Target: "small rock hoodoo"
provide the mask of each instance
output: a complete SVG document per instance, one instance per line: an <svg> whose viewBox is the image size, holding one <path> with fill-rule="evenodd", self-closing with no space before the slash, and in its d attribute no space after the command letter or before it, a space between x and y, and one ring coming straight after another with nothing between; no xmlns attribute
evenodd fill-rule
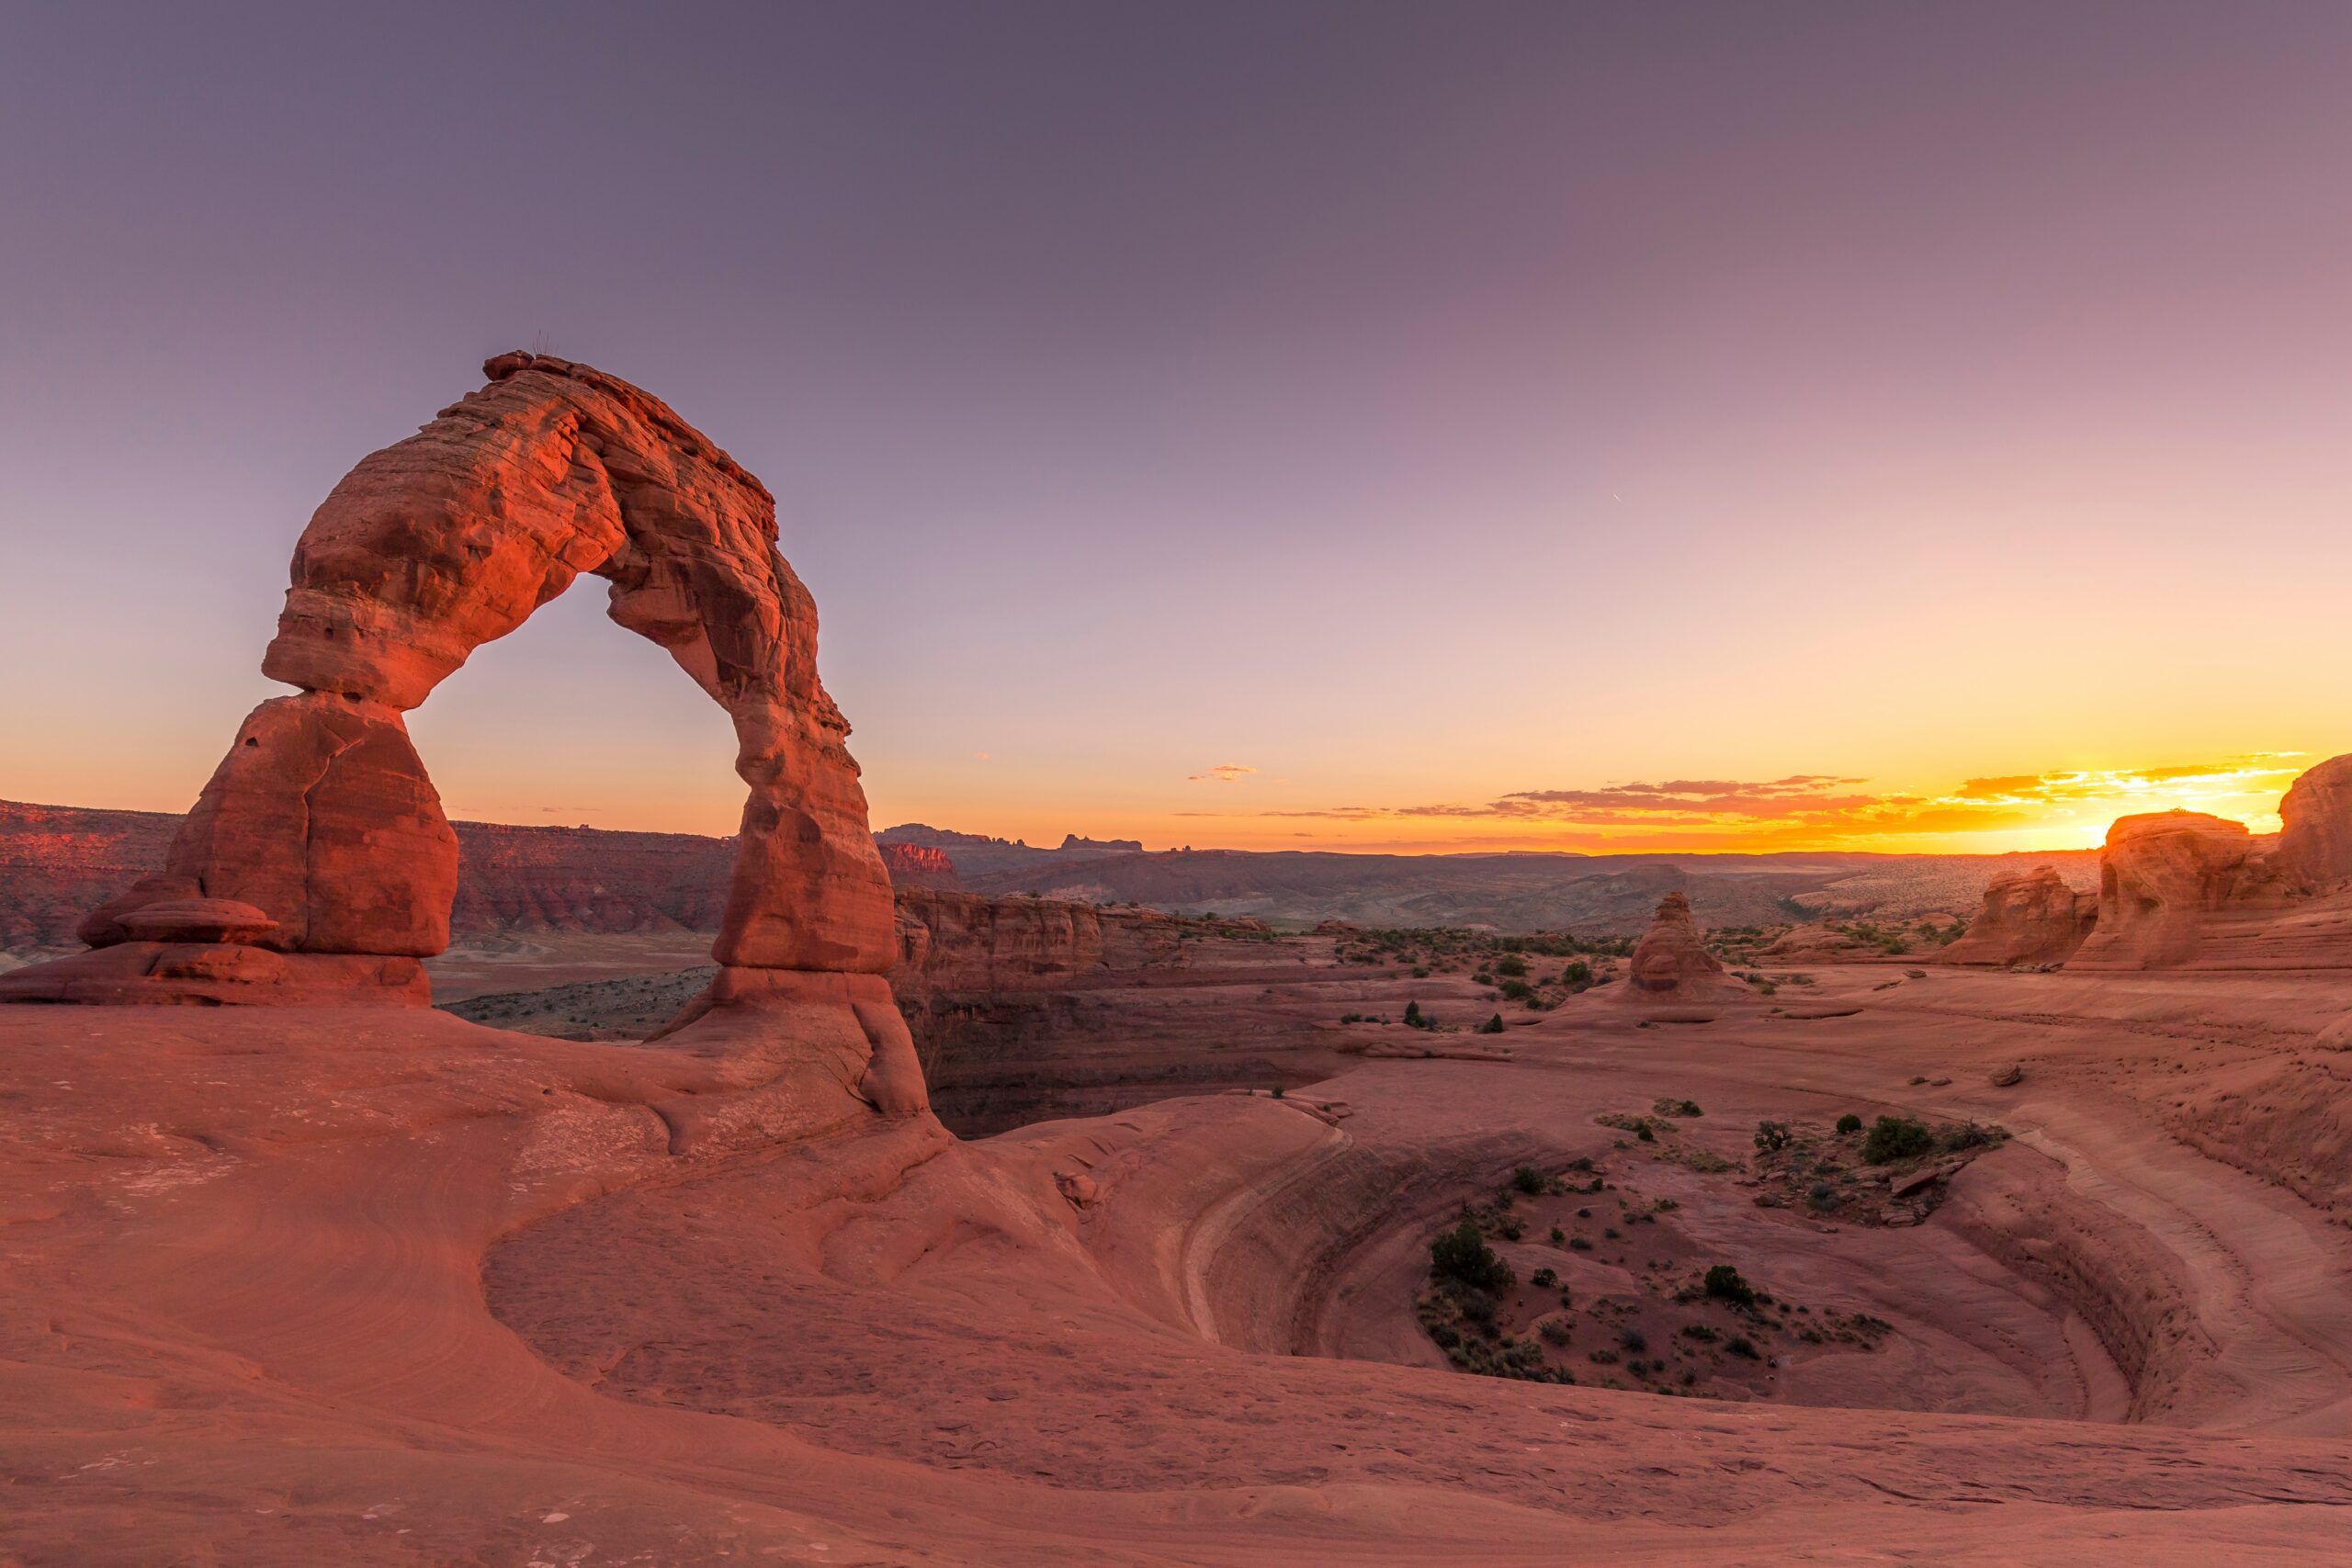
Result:
<svg viewBox="0 0 2352 1568"><path fill-rule="evenodd" d="M1647 931L1636 944L1629 963L1628 994L1648 999L1693 998L1724 990L1727 978L1724 964L1706 950L1694 921L1688 895L1678 890L1663 897Z"/></svg>
<svg viewBox="0 0 2352 1568"><path fill-rule="evenodd" d="M816 605L778 549L774 499L756 479L650 394L583 365L514 351L484 364L489 384L443 411L416 434L360 460L315 513L296 547L285 606L262 670L298 694L264 702L245 721L171 847L164 871L92 912L79 933L95 950L0 978L0 999L99 1002L424 1002L429 993L418 961L447 947L458 845L402 720L480 645L509 633L585 571L608 581L611 618L659 644L734 721L738 772L749 787L712 986L670 1029L734 1049L789 1036L801 1057L823 1057L856 1093L887 1111L919 1111L925 1099L912 1048L884 977L896 954L891 885L871 838L847 724L818 678Z"/></svg>

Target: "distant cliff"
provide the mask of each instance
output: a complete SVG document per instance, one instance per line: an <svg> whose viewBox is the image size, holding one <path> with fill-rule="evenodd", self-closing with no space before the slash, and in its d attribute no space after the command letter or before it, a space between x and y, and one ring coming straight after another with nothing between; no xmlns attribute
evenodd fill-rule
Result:
<svg viewBox="0 0 2352 1568"><path fill-rule="evenodd" d="M462 868L453 907L453 930L460 934L557 931L605 933L718 930L735 849L732 838L459 822L456 824ZM44 806L0 801L0 950L75 947L74 926L89 908L159 867L180 818L169 814Z"/></svg>

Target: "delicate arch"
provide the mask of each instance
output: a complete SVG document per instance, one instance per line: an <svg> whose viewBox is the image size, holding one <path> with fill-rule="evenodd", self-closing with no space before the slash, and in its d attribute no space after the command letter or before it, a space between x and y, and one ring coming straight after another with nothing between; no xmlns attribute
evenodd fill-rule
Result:
<svg viewBox="0 0 2352 1568"><path fill-rule="evenodd" d="M872 841L847 724L818 679L815 603L778 551L774 500L760 481L649 393L588 367L516 351L485 364L490 384L442 412L415 435L366 457L332 491L296 545L286 605L262 670L300 693L263 703L247 720L177 836L164 873L91 915L82 933L94 947L175 948L135 974L121 957L47 981L111 976L76 1000L311 998L340 989L422 998L414 960L447 947L458 847L401 718L484 642L506 635L584 571L609 581L611 618L661 645L733 719L747 800L717 956L722 976L681 1021L706 1038L763 1034L779 1010L851 1010L866 1040L858 1079L888 1109L920 1108L921 1078L885 981L895 953L890 882ZM13 990L33 996L44 981L25 970Z"/></svg>

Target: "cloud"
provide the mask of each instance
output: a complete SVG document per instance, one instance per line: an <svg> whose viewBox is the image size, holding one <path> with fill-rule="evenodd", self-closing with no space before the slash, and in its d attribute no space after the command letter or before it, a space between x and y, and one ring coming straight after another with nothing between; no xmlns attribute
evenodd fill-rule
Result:
<svg viewBox="0 0 2352 1568"><path fill-rule="evenodd" d="M1259 772L1255 767L1228 763L1216 765L1201 773L1191 775L1188 782L1214 782L1230 784Z"/></svg>
<svg viewBox="0 0 2352 1568"><path fill-rule="evenodd" d="M1794 774L1770 780L1682 779L1513 791L1483 803L1445 802L1388 807L1352 805L1248 813L1250 817L1350 822L1487 820L1626 835L1645 831L1668 842L1731 840L1762 848L1794 842L1817 848L1840 841L1993 831L2084 817L2071 807L2098 807L2114 815L2186 804L2197 807L2276 796L2298 769L2274 765L2284 753L2256 753L2222 761L1973 778L1939 795L1864 788L1868 778L1828 773Z"/></svg>

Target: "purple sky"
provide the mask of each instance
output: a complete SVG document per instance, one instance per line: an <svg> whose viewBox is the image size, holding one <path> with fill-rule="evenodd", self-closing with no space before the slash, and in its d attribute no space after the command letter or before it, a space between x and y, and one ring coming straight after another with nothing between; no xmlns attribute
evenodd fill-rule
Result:
<svg viewBox="0 0 2352 1568"><path fill-rule="evenodd" d="M855 724L876 816L1034 836L1068 829L1207 843L1582 842L1577 821L1490 821L1416 808L1651 781L1834 777L1869 799L1939 799L1972 777L2244 764L2253 752L2349 750L2345 593L2352 576L2352 5L1375 5L381 7L10 6L0 64L0 521L6 545L0 796L182 808L266 683L256 671L300 526L340 473L475 384L485 354L522 344L586 360L656 390L763 477L779 497L786 551L820 597L826 678ZM453 815L726 830L739 805L724 722L653 649L602 622L595 592L577 592L449 682L413 725Z"/></svg>

